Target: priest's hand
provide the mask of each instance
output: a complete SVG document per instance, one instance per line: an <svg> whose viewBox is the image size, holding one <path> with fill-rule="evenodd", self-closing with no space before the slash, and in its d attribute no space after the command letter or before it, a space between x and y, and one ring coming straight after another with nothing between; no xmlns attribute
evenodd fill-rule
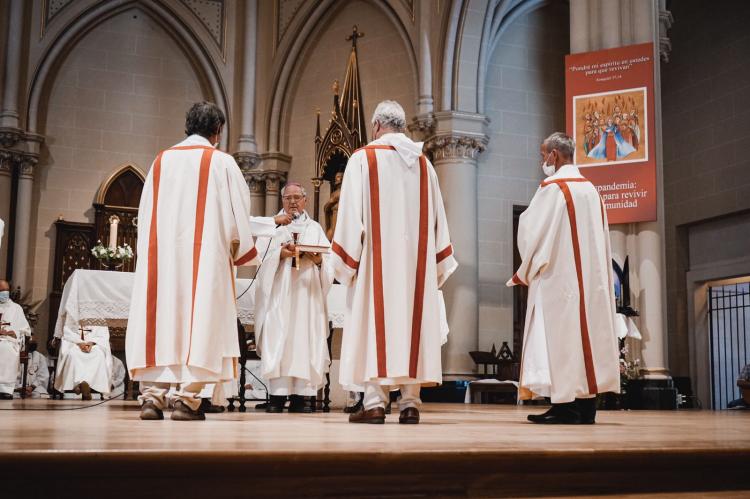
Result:
<svg viewBox="0 0 750 499"><path fill-rule="evenodd" d="M93 345L94 344L85 342L83 343L79 343L78 345L81 351L85 353L90 353L93 346Z"/></svg>
<svg viewBox="0 0 750 499"><path fill-rule="evenodd" d="M281 247L280 259L284 259L289 258L295 255L296 251L295 249L295 245L291 243L289 243Z"/></svg>
<svg viewBox="0 0 750 499"><path fill-rule="evenodd" d="M289 224L293 221L292 220L291 216L285 213L284 213L274 217L274 221L277 225L278 226L284 226Z"/></svg>
<svg viewBox="0 0 750 499"><path fill-rule="evenodd" d="M303 256L308 258L316 265L321 265L322 261L322 256L320 253L316 253L304 252Z"/></svg>
<svg viewBox="0 0 750 499"><path fill-rule="evenodd" d="M10 330L8 330L2 329L0 332L0 336L8 336L13 338L17 338L17 337L16 333Z"/></svg>

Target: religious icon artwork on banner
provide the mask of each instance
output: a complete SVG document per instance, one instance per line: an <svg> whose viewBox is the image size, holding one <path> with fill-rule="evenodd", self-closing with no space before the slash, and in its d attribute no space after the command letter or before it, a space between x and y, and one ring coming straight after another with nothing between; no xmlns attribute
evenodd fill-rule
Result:
<svg viewBox="0 0 750 499"><path fill-rule="evenodd" d="M575 163L580 166L612 165L618 163L648 161L647 133L646 106L647 93L645 87L611 92L575 96L573 108L574 115L576 151Z"/></svg>

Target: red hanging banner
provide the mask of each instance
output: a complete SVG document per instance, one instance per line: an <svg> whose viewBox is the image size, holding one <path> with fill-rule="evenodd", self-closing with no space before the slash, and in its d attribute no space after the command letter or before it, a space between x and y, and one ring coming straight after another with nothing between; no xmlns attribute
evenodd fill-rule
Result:
<svg viewBox="0 0 750 499"><path fill-rule="evenodd" d="M597 187L607 209L610 224L625 223L656 220L657 206L654 109L654 48L652 43L648 43L586 53L566 55L566 103L567 133L574 138L576 145L574 161L583 175Z"/></svg>

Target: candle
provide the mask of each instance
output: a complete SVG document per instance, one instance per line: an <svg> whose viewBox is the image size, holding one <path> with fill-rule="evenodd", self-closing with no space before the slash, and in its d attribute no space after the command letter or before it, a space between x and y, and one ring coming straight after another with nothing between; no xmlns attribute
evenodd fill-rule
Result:
<svg viewBox="0 0 750 499"><path fill-rule="evenodd" d="M117 236L118 226L120 219L115 214L109 218L110 226L109 244L109 248L114 249L117 245Z"/></svg>

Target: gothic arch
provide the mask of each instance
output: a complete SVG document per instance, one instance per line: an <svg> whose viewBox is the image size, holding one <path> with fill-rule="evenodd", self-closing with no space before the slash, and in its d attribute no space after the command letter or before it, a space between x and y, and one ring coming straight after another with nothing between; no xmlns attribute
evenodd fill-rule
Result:
<svg viewBox="0 0 750 499"><path fill-rule="evenodd" d="M329 22L343 9L347 7L347 2L337 2L333 0L321 0L310 11L301 13L304 17L304 21L296 30L297 35L280 46L275 61L275 67L272 86L273 90L266 114L268 145L268 151L281 151L286 148L287 133L290 119L288 111L292 103L294 90L292 83L299 77L304 57L325 30ZM418 67L414 41L402 17L386 2L374 1L370 4L381 10L394 26L405 47L414 78L413 83L415 95L419 95L418 86Z"/></svg>
<svg viewBox="0 0 750 499"><path fill-rule="evenodd" d="M223 109L229 110L226 89L218 69L204 46L192 30L183 22L178 14L165 4L148 0L110 0L98 3L82 12L63 29L59 33L46 51L34 73L31 81L27 111L27 127L29 132L39 133L41 112L46 100L57 72L65 57L80 39L86 36L90 31L103 22L125 11L136 8L140 10L157 22L185 53L189 60L195 64L198 77L210 94L210 98ZM226 131L223 135L222 146L226 147L230 132L231 113L227 113Z"/></svg>
<svg viewBox="0 0 750 499"><path fill-rule="evenodd" d="M484 90L488 63L501 35L515 20L534 10L549 4L551 0L464 0L455 2L451 7L443 52L442 102L443 110L457 110L484 114ZM483 23L466 23L472 13L483 13ZM480 39L478 50L472 50L474 42L464 43L472 39ZM458 88L470 88L475 90L469 94L459 92Z"/></svg>
<svg viewBox="0 0 750 499"><path fill-rule="evenodd" d="M142 188L146 178L144 173L135 163L125 163L117 167L101 184L97 192L94 203L96 204L117 206L138 207L137 202L120 202L118 198L136 197L136 196L128 196L128 191L138 187ZM140 189L137 194L137 198L140 198Z"/></svg>

